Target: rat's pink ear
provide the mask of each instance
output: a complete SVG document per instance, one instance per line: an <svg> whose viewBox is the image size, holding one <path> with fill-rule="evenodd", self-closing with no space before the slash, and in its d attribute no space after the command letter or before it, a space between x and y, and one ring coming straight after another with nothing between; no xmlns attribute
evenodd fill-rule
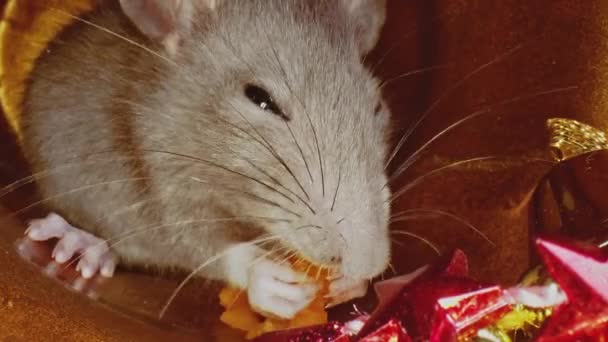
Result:
<svg viewBox="0 0 608 342"><path fill-rule="evenodd" d="M195 10L199 7L210 10L215 9L220 0L120 0L121 6L124 12L141 32L150 38L163 44L169 52L175 52L182 35L190 30Z"/></svg>
<svg viewBox="0 0 608 342"><path fill-rule="evenodd" d="M356 37L362 55L366 54L372 50L378 42L386 17L386 0L341 0L342 5L349 15L354 26Z"/></svg>

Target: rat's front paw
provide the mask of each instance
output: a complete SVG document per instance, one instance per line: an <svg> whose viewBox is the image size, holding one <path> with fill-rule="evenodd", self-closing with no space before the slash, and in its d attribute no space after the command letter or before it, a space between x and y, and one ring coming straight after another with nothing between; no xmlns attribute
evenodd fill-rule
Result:
<svg viewBox="0 0 608 342"><path fill-rule="evenodd" d="M59 239L53 251L52 256L55 261L60 264L65 263L77 254L81 255L75 270L80 272L83 278L87 279L99 272L102 276L109 277L113 275L116 265L114 257L111 253L108 245L105 240L99 238L87 232L71 226L67 221L57 214L51 213L45 218L30 221L26 234L29 238L35 241L45 241L55 238Z"/></svg>
<svg viewBox="0 0 608 342"><path fill-rule="evenodd" d="M330 283L329 292L327 296L330 300L326 307L332 307L360 297L363 297L367 292L369 282L366 280L356 280L346 277L340 277L335 279Z"/></svg>
<svg viewBox="0 0 608 342"><path fill-rule="evenodd" d="M266 316L273 316L285 319L291 319L308 305L313 300L315 295L318 290L318 286L308 281L305 276L294 271L289 267L280 265L269 260L262 260L251 267L249 274L247 293L251 307L256 311Z"/></svg>

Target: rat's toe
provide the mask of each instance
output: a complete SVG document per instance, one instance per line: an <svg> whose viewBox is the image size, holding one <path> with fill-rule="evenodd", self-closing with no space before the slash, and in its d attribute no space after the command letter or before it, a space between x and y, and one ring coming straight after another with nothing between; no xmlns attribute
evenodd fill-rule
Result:
<svg viewBox="0 0 608 342"><path fill-rule="evenodd" d="M64 263L71 259L76 255L80 255L76 270L80 272L83 278L88 279L99 273L105 277L110 277L113 275L116 265L115 259L106 241L78 228L72 226L65 219L54 213L50 213L46 218L31 220L25 234L32 240L41 241L57 238L59 240L53 250L52 254L53 260L60 264Z"/></svg>
<svg viewBox="0 0 608 342"><path fill-rule="evenodd" d="M66 233L70 231L71 226L60 216L54 213L51 213L43 219L36 219L29 221L27 230L24 233L31 239L37 241L45 241L54 238L62 238Z"/></svg>
<svg viewBox="0 0 608 342"><path fill-rule="evenodd" d="M107 277L111 277L113 274L115 266L114 258L109 249L107 243L103 240L96 238L90 241L88 245L81 254L81 258L76 268L81 274L83 278L88 279L99 273L103 276Z"/></svg>
<svg viewBox="0 0 608 342"><path fill-rule="evenodd" d="M73 231L68 231L58 242L53 250L52 256L56 261L60 263L64 263L73 257L77 252L81 250L85 247L85 243L82 238L77 232Z"/></svg>
<svg viewBox="0 0 608 342"><path fill-rule="evenodd" d="M116 267L116 261L114 257L111 253L107 253L109 254L104 255L101 266L100 273L103 277L109 278L112 277L115 271Z"/></svg>

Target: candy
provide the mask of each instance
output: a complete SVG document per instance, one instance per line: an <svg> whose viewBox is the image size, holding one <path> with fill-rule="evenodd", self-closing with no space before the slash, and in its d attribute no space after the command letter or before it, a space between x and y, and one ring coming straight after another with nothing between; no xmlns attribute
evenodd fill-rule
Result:
<svg viewBox="0 0 608 342"><path fill-rule="evenodd" d="M549 272L566 294L568 298L568 302L556 308L554 313L545 324L535 340L539 342L550 341L570 341L593 340L598 341L608 339L608 257L599 248L571 243L553 241L542 239L536 239L536 246Z"/></svg>
<svg viewBox="0 0 608 342"><path fill-rule="evenodd" d="M230 288L225 288L221 291L219 296L221 305L226 309L219 319L229 326L235 329L244 331L246 339L251 339L268 332L312 326L326 323L328 319L325 307L327 300L324 296L328 293L329 284L326 279L328 275L325 269L320 270L303 261L293 258L292 263L294 269L314 275L320 283L321 287L315 298L305 309L300 312L291 320L284 320L265 317L253 311L249 303L246 292L240 289Z"/></svg>

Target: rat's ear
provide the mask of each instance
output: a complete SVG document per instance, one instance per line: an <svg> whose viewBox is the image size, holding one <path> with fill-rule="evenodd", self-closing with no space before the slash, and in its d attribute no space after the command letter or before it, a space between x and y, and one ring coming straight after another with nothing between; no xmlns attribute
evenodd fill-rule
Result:
<svg viewBox="0 0 608 342"><path fill-rule="evenodd" d="M386 17L386 0L340 0L344 8L347 12L354 25L356 38L359 45L360 53L363 55L369 53L375 46L380 38L380 34L384 25Z"/></svg>
<svg viewBox="0 0 608 342"><path fill-rule="evenodd" d="M120 0L121 6L124 12L141 32L151 39L162 43L169 52L173 53L176 51L183 34L189 31L191 27L194 14L196 7L202 7L202 9L211 10L215 9L221 0Z"/></svg>

